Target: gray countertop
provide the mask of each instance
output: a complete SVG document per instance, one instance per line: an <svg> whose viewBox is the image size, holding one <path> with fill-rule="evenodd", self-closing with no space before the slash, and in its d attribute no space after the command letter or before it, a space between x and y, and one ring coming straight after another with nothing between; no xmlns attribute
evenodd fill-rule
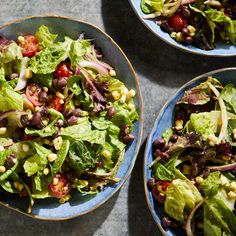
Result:
<svg viewBox="0 0 236 236"><path fill-rule="evenodd" d="M195 76L211 70L235 65L234 58L211 58L188 54L171 47L163 42L146 29L138 19L131 8L127 0L9 0L1 0L0 9L0 24L29 15L54 14L74 17L78 19L93 23L112 36L125 52L133 65L139 79L144 103L144 126L143 141L137 161L131 176L120 191L105 204L90 214L74 219L62 222L46 222L34 220L5 208L1 207L0 212L0 235L41 235L45 236L50 235L77 235L86 236L90 235L103 236L119 236L128 235L132 236L145 235L160 235L157 227L149 212L145 198L143 186L143 175L142 170L144 149L147 136L151 129L153 123L158 112L168 98L169 99L180 86Z"/></svg>

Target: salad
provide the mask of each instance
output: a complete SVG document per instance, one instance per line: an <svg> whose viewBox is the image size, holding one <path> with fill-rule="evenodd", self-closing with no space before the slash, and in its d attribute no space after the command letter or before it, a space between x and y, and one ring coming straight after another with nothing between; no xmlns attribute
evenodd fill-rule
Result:
<svg viewBox="0 0 236 236"><path fill-rule="evenodd" d="M157 24L160 25L161 29L169 34L175 40L184 44L191 44L204 50L211 50L215 48L215 41L219 38L228 44L235 44L236 40L236 2L233 0L150 0L141 0L141 5L142 11L146 14L145 18L157 18Z"/></svg>
<svg viewBox="0 0 236 236"><path fill-rule="evenodd" d="M52 197L59 198L59 202L63 203L69 200L73 189L83 194L95 194L104 189L106 185L117 183L116 173L124 157L125 147L135 139L132 133L134 123L139 117L133 99L135 91L126 87L121 81L116 78L116 71L109 65L102 61L103 57L100 49L95 46L92 40L86 39L84 33L80 34L76 40L66 37L61 41L57 41L57 34L52 34L46 26L42 25L34 35L21 35L14 41L0 36L0 188L1 194L14 194L23 197L29 197L30 201L29 211L30 213L35 199L42 199Z"/></svg>
<svg viewBox="0 0 236 236"><path fill-rule="evenodd" d="M215 78L209 77L206 81L186 91L180 100L176 103L173 127L167 129L163 132L162 137L154 140L153 145L153 153L154 159L150 165L152 172L152 176L147 183L152 195L155 200L155 204L160 205L162 224L165 229L170 228L184 228L188 236L198 235L213 236L223 235L232 236L236 235L236 219L235 210L236 188L236 87L232 84L228 84L224 86Z"/></svg>

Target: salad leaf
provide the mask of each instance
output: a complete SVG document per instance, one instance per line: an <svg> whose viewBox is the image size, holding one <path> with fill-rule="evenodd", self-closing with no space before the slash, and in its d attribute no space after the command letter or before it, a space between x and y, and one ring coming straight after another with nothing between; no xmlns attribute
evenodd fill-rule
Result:
<svg viewBox="0 0 236 236"><path fill-rule="evenodd" d="M35 74L49 74L53 73L56 69L59 63L65 60L68 56L71 44L73 40L69 38L65 37L65 41L63 42L54 43L51 47L47 47L42 50L35 55L35 56L31 58L29 62L29 66Z"/></svg>
<svg viewBox="0 0 236 236"><path fill-rule="evenodd" d="M174 173L168 169L163 165L159 163L156 168L155 174L155 178L159 180L167 180L172 181L175 177Z"/></svg>
<svg viewBox="0 0 236 236"><path fill-rule="evenodd" d="M16 110L23 110L23 99L21 95L13 90L12 88L6 85L6 84L1 87L1 83L0 85L0 111Z"/></svg>
<svg viewBox="0 0 236 236"><path fill-rule="evenodd" d="M0 152L0 164L1 166L4 165L5 162L7 158L10 154L10 150L6 149L5 150Z"/></svg>
<svg viewBox="0 0 236 236"><path fill-rule="evenodd" d="M204 235L208 236L229 235L236 235L236 231L235 227L236 221L236 217L233 213L225 204L223 200L216 197L212 197L214 198L207 199L205 202L204 207Z"/></svg>
<svg viewBox="0 0 236 236"><path fill-rule="evenodd" d="M71 77L67 79L67 86L69 90L77 96L81 94L82 92L82 90L79 84L81 80L81 78L77 76L71 76Z"/></svg>
<svg viewBox="0 0 236 236"><path fill-rule="evenodd" d="M44 87L47 87L49 90L54 91L53 87L52 86L53 76L52 72L51 74L34 74L31 80L32 80L32 82L39 84Z"/></svg>
<svg viewBox="0 0 236 236"><path fill-rule="evenodd" d="M71 44L71 48L69 53L69 57L71 62L71 67L74 69L76 69L80 61L81 62L83 60L83 56L88 52L89 52L90 48L91 45L89 40L82 40L78 39L78 40L72 42Z"/></svg>
<svg viewBox="0 0 236 236"><path fill-rule="evenodd" d="M3 50L0 51L0 64L6 64L12 62L16 60L21 60L22 58L21 47L17 45L18 44L13 41L11 41L11 43L4 46Z"/></svg>
<svg viewBox="0 0 236 236"><path fill-rule="evenodd" d="M230 112L234 111L232 112L236 113L236 89L233 84L229 84L225 86L221 92L221 96L224 101L225 101L226 107L229 112Z"/></svg>
<svg viewBox="0 0 236 236"><path fill-rule="evenodd" d="M12 153L16 155L17 159L22 159L26 158L35 154L34 142L30 141L22 141L15 143L9 147L9 149ZM24 152L23 147L22 149L23 144L27 144L29 146L29 150L28 152Z"/></svg>
<svg viewBox="0 0 236 236"><path fill-rule="evenodd" d="M200 186L203 191L207 197L211 197L217 194L221 181L220 180L220 173L218 170L217 172L213 172L209 174L209 175L203 182Z"/></svg>
<svg viewBox="0 0 236 236"><path fill-rule="evenodd" d="M109 127L112 123L111 121L107 120L103 117L95 117L94 119L93 117L92 124L96 129L101 130L105 130L109 128Z"/></svg>
<svg viewBox="0 0 236 236"><path fill-rule="evenodd" d="M0 183L0 184L2 188L6 191L10 193L17 193L16 189L14 187L9 180L5 180Z"/></svg>
<svg viewBox="0 0 236 236"><path fill-rule="evenodd" d="M209 112L195 113L191 114L190 119L192 125L195 131L196 132L201 134L204 140L208 140L207 139L209 135L214 135L216 134L218 130L218 126L220 118L220 113L217 111L213 111Z"/></svg>
<svg viewBox="0 0 236 236"><path fill-rule="evenodd" d="M143 0L141 1L141 5L142 11L146 14L147 14L151 13L155 11L160 11L160 13L163 9L164 4L165 0Z"/></svg>
<svg viewBox="0 0 236 236"><path fill-rule="evenodd" d="M18 160L17 160L14 166L7 170L7 171L0 175L0 182L1 182L7 179L15 170L18 166L19 162Z"/></svg>
<svg viewBox="0 0 236 236"><path fill-rule="evenodd" d="M96 160L93 156L91 152L88 148L83 141L77 140L70 145L69 152L69 159L71 168L75 171L77 175L80 175L85 171L95 166Z"/></svg>
<svg viewBox="0 0 236 236"><path fill-rule="evenodd" d="M169 128L165 130L162 135L163 139L168 143L170 139L173 134L173 132L172 128Z"/></svg>
<svg viewBox="0 0 236 236"><path fill-rule="evenodd" d="M35 35L39 41L40 45L45 48L46 47L48 47L53 44L57 37L57 35L55 34L50 33L49 29L45 25L41 25L43 26L40 26L35 34Z"/></svg>
<svg viewBox="0 0 236 236"><path fill-rule="evenodd" d="M227 132L226 141L231 142L229 143L233 146L236 146L236 140L234 139L233 130L236 129L236 119L229 119L228 122Z"/></svg>
<svg viewBox="0 0 236 236"><path fill-rule="evenodd" d="M192 182L186 180L176 179L171 182L171 183L166 192L166 199L164 205L165 212L170 216L175 219L179 221L183 221L184 219L184 210L190 210L194 208L196 204L202 200L202 197L198 190Z"/></svg>

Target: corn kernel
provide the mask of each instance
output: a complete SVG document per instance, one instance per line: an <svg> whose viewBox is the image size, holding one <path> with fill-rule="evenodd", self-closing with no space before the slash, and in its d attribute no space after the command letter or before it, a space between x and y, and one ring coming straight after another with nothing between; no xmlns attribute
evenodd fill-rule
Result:
<svg viewBox="0 0 236 236"><path fill-rule="evenodd" d="M130 110L134 110L135 109L135 105L132 103L128 103L128 107Z"/></svg>
<svg viewBox="0 0 236 236"><path fill-rule="evenodd" d="M203 183L204 179L200 176L197 176L196 178L196 182L199 184Z"/></svg>
<svg viewBox="0 0 236 236"><path fill-rule="evenodd" d="M232 158L231 157L230 155L224 155L223 158L223 160L228 161Z"/></svg>
<svg viewBox="0 0 236 236"><path fill-rule="evenodd" d="M18 36L17 39L20 43L24 42L24 40L25 40L23 36Z"/></svg>
<svg viewBox="0 0 236 236"><path fill-rule="evenodd" d="M175 32L173 32L170 34L171 38L176 38L176 34L178 33Z"/></svg>
<svg viewBox="0 0 236 236"><path fill-rule="evenodd" d="M64 100L62 99L60 99L60 104L64 104Z"/></svg>
<svg viewBox="0 0 236 236"><path fill-rule="evenodd" d="M29 150L29 145L27 144L22 144L22 149L24 152L28 152Z"/></svg>
<svg viewBox="0 0 236 236"><path fill-rule="evenodd" d="M122 95L120 99L119 100L120 103L125 103L126 99L126 95Z"/></svg>
<svg viewBox="0 0 236 236"><path fill-rule="evenodd" d="M40 109L40 107L36 106L34 110L36 111L34 112L38 112Z"/></svg>
<svg viewBox="0 0 236 236"><path fill-rule="evenodd" d="M122 95L126 95L127 96L129 92L129 90L125 87L122 91Z"/></svg>
<svg viewBox="0 0 236 236"><path fill-rule="evenodd" d="M46 139L44 139L43 142L44 144L49 145L51 143L50 140Z"/></svg>
<svg viewBox="0 0 236 236"><path fill-rule="evenodd" d="M118 91L113 91L112 94L113 98L115 101L119 100L121 95L120 94Z"/></svg>
<svg viewBox="0 0 236 236"><path fill-rule="evenodd" d="M53 185L57 185L59 183L59 179L55 177L53 179Z"/></svg>
<svg viewBox="0 0 236 236"><path fill-rule="evenodd" d="M234 139L236 139L236 129L233 129L232 133L233 132Z"/></svg>
<svg viewBox="0 0 236 236"><path fill-rule="evenodd" d="M100 153L106 158L110 158L111 156L111 155L110 151L106 150L104 150Z"/></svg>
<svg viewBox="0 0 236 236"><path fill-rule="evenodd" d="M236 190L236 182L234 181L230 183L230 189L234 191Z"/></svg>
<svg viewBox="0 0 236 236"><path fill-rule="evenodd" d="M136 94L135 90L131 89L129 92L129 97L134 97Z"/></svg>
<svg viewBox="0 0 236 236"><path fill-rule="evenodd" d="M64 99L64 95L61 93L57 91L56 94L57 97L61 99Z"/></svg>
<svg viewBox="0 0 236 236"><path fill-rule="evenodd" d="M113 77L117 76L116 75L116 71L113 69L112 68L109 72L109 75Z"/></svg>
<svg viewBox="0 0 236 236"><path fill-rule="evenodd" d="M6 170L5 166L0 166L0 173L4 173Z"/></svg>
<svg viewBox="0 0 236 236"><path fill-rule="evenodd" d="M89 115L88 111L81 111L80 114L80 116L84 117Z"/></svg>
<svg viewBox="0 0 236 236"><path fill-rule="evenodd" d="M190 33L195 33L196 30L195 27L191 26L193 25L188 25L187 28L188 29Z"/></svg>
<svg viewBox="0 0 236 236"><path fill-rule="evenodd" d="M2 135L6 133L7 129L6 127L1 127L0 130L0 135Z"/></svg>
<svg viewBox="0 0 236 236"><path fill-rule="evenodd" d="M175 123L175 128L177 131L183 129L183 120L176 120Z"/></svg>
<svg viewBox="0 0 236 236"><path fill-rule="evenodd" d="M24 186L22 183L19 183L17 190L20 192L23 190Z"/></svg>
<svg viewBox="0 0 236 236"><path fill-rule="evenodd" d="M62 198L59 199L59 203L62 204L66 202L65 200L66 199L62 197Z"/></svg>
<svg viewBox="0 0 236 236"><path fill-rule="evenodd" d="M33 115L31 114L30 115L29 113L28 118L30 121L33 117Z"/></svg>
<svg viewBox="0 0 236 236"><path fill-rule="evenodd" d="M57 159L57 155L58 154L52 153L48 155L48 161L51 162L55 161Z"/></svg>
<svg viewBox="0 0 236 236"><path fill-rule="evenodd" d="M48 92L48 88L47 87L43 87L43 90L46 92Z"/></svg>
<svg viewBox="0 0 236 236"><path fill-rule="evenodd" d="M191 173L191 167L188 165L183 165L183 174L187 175Z"/></svg>
<svg viewBox="0 0 236 236"><path fill-rule="evenodd" d="M49 127L45 127L45 132L50 132L51 130L51 128Z"/></svg>
<svg viewBox="0 0 236 236"><path fill-rule="evenodd" d="M217 137L214 135L210 134L208 137L210 147L211 146L215 146L217 142Z"/></svg>
<svg viewBox="0 0 236 236"><path fill-rule="evenodd" d="M189 34L191 37L195 36L195 32L193 32Z"/></svg>
<svg viewBox="0 0 236 236"><path fill-rule="evenodd" d="M56 150L60 150L62 145L62 143L63 141L61 136L59 136L53 140L53 144Z"/></svg>
<svg viewBox="0 0 236 236"><path fill-rule="evenodd" d="M50 171L49 168L45 168L43 171L44 176L45 175L48 175Z"/></svg>
<svg viewBox="0 0 236 236"><path fill-rule="evenodd" d="M183 39L183 34L181 32L177 32L179 33L176 33L176 40L180 42L183 41L184 37Z"/></svg>
<svg viewBox="0 0 236 236"><path fill-rule="evenodd" d="M232 191L229 191L228 193L228 197L231 199L235 199L236 197L236 193Z"/></svg>
<svg viewBox="0 0 236 236"><path fill-rule="evenodd" d="M18 187L20 183L17 181L16 180L13 184L14 188L17 189L18 189Z"/></svg>
<svg viewBox="0 0 236 236"><path fill-rule="evenodd" d="M0 151L4 151L4 147L2 146L0 146Z"/></svg>
<svg viewBox="0 0 236 236"><path fill-rule="evenodd" d="M27 79L33 78L32 77L32 70L28 68L26 68L24 77Z"/></svg>

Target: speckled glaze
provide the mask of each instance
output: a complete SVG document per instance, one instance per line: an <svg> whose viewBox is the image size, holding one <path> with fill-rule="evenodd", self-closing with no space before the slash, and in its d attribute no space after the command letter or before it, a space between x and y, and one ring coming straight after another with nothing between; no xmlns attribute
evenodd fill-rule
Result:
<svg viewBox="0 0 236 236"><path fill-rule="evenodd" d="M135 98L135 103L139 111L140 119L139 121L135 123L133 133L136 138L128 147L125 153L125 157L117 173L117 177L121 179L118 183L105 188L105 190L94 195L83 196L76 191L72 193L72 197L70 201L64 204L59 204L57 199L51 199L37 200L32 210L32 214L27 214L26 211L29 200L10 196L2 198L0 204L31 217L46 220L63 220L83 215L92 211L104 203L115 194L124 183L132 171L140 145L142 134L143 123L142 102L138 81L132 66L131 64L123 52L110 36L91 24L73 19L59 16L39 16L37 17L30 17L22 19L3 25L0 29L0 35L3 35L8 38L15 39L18 35L25 34L33 34L40 25L47 25L52 33L58 34L61 41L66 36L76 39L81 32L85 32L88 39L93 39L96 45L101 48L104 55L104 60L116 69L117 77L126 84L128 88L132 88L136 90L137 94Z"/></svg>
<svg viewBox="0 0 236 236"><path fill-rule="evenodd" d="M151 170L149 166L153 159L152 148L152 144L155 139L162 136L163 131L168 128L172 127L175 111L175 106L177 102L183 95L185 91L193 87L206 80L208 76L212 76L216 78L224 85L231 83L236 84L236 67L232 68L226 68L213 71L207 73L199 76L190 81L182 86L176 93L164 106L161 110L156 119L154 125L150 134L148 138L145 151L144 164L144 184L146 199L150 210L154 219L163 235L170 236L176 236L185 235L183 231L169 230L165 231L161 225L161 220L160 216L163 212L163 208L155 202L152 196L147 187L147 182L151 175Z"/></svg>
<svg viewBox="0 0 236 236"><path fill-rule="evenodd" d="M192 45L184 45L171 38L169 34L164 32L159 28L161 27L156 24L156 19L144 19L145 14L142 12L141 7L141 0L129 0L129 1L135 12L138 17L145 26L157 36L164 41L169 44L184 51L196 54L207 56L223 57L227 57L236 56L236 46L232 45L233 44L228 44L222 41L217 42L215 43L216 47L215 49L207 51L196 47Z"/></svg>

